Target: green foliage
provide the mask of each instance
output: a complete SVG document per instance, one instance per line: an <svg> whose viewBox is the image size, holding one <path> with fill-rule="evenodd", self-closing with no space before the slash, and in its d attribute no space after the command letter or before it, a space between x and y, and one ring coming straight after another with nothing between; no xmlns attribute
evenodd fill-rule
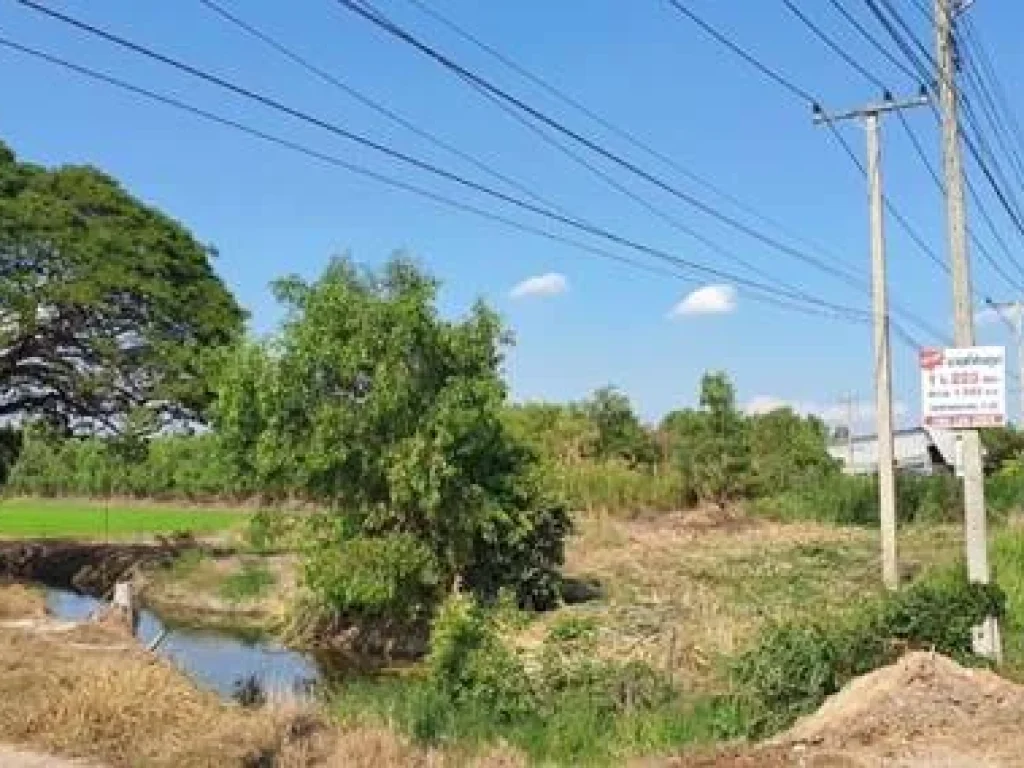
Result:
<svg viewBox="0 0 1024 768"><path fill-rule="evenodd" d="M7 491L17 494L50 497L62 496L93 497L120 496L169 500L193 500L234 499L232 473L217 446L217 439L211 434L143 439L129 435L115 440L99 438L63 438L41 424L25 430L21 453L10 474Z"/></svg>
<svg viewBox="0 0 1024 768"><path fill-rule="evenodd" d="M878 480L873 476L849 476L834 472L821 475L817 480L802 484L786 492L758 500L753 506L754 511L762 515L784 521L814 520L845 525L877 525L879 517ZM930 476L897 475L897 510L899 523L923 522L954 522L960 518L962 507L962 490L957 478L941 474Z"/></svg>
<svg viewBox="0 0 1024 768"><path fill-rule="evenodd" d="M357 536L335 544L323 543L313 549L304 565L305 583L317 598L315 610L321 623L336 627L384 625L407 630L425 622L440 593L440 578L438 564L434 555L424 543L410 534L389 534L376 537Z"/></svg>
<svg viewBox="0 0 1024 768"><path fill-rule="evenodd" d="M448 598L439 611L431 629L431 647L427 662L429 679L436 693L456 709L486 709L499 723L510 723L530 716L536 711L537 701L523 663L513 651L503 642L493 621L471 597L456 594Z"/></svg>
<svg viewBox="0 0 1024 768"><path fill-rule="evenodd" d="M986 478L986 504L990 510L1002 515L1024 510L1024 460L1018 459L1004 461L1000 468Z"/></svg>
<svg viewBox="0 0 1024 768"><path fill-rule="evenodd" d="M552 474L556 487L571 509L584 511L627 512L633 514L646 511L669 511L685 509L694 504L695 496L692 487L682 473L671 467L663 467L656 470L629 467L620 462L587 462L557 467Z"/></svg>
<svg viewBox="0 0 1024 768"><path fill-rule="evenodd" d="M276 582L275 576L265 567L250 561L244 561L240 570L229 575L221 585L219 591L222 597L233 602L239 602L260 597L268 591Z"/></svg>
<svg viewBox="0 0 1024 768"><path fill-rule="evenodd" d="M156 420L201 417L212 396L209 368L211 352L233 342L242 330L244 314L212 268L211 250L201 245L182 225L131 196L113 179L90 167L63 167L50 170L18 161L8 148L0 144L0 343L0 416L39 416L63 431L118 427L132 410L143 406Z"/></svg>
<svg viewBox="0 0 1024 768"><path fill-rule="evenodd" d="M751 483L757 495L769 495L818 484L826 478L837 474L839 468L827 451L827 429L821 420L813 416L801 417L788 408L780 408L767 413L748 417L748 428L751 457Z"/></svg>
<svg viewBox="0 0 1024 768"><path fill-rule="evenodd" d="M971 627L988 615L1002 616L1005 612L1005 596L997 586L968 583L963 567L936 573L893 595L887 595L865 605L843 617L816 624L782 623L771 625L761 635L756 646L740 657L734 665L734 676L741 689L749 694L761 712L760 731L772 731L786 726L799 716L814 709L852 678L896 660L901 646L930 648L963 660L972 659Z"/></svg>
<svg viewBox="0 0 1024 768"><path fill-rule="evenodd" d="M656 460L657 450L651 436L639 421L627 396L612 387L605 387L596 391L590 398L579 405L579 409L595 430L591 456L599 460L623 460L633 465L644 464L650 465Z"/></svg>
<svg viewBox="0 0 1024 768"><path fill-rule="evenodd" d="M980 433L985 454L985 461L986 467L992 470L998 470L1008 462L1020 462L1024 457L1024 432L1012 426L983 429Z"/></svg>
<svg viewBox="0 0 1024 768"><path fill-rule="evenodd" d="M692 486L698 499L723 506L744 496L750 488L750 446L747 425L743 415L737 411L733 386L725 373L705 373L701 383L700 398L701 410L677 412L666 417L663 428L670 436L670 442L679 470Z"/></svg>
<svg viewBox="0 0 1024 768"><path fill-rule="evenodd" d="M491 600L502 586L514 586L523 605L551 604L570 520L561 504L551 498L536 454L513 434L502 415L507 391L499 373L506 335L493 312L478 304L463 321L442 320L436 309L437 284L404 259L392 259L377 273L360 271L349 260L335 260L318 282L306 283L295 278L279 282L275 290L289 311L280 335L266 348L246 348L227 362L215 416L221 445L235 471L248 473L261 491L279 496L296 495L334 511L350 535L370 540L395 535L412 537L429 552L445 588L457 582ZM309 569L313 589L331 609L346 603L349 584L336 589ZM321 553L330 574L344 575ZM349 546L343 539L325 542L340 549Z"/></svg>

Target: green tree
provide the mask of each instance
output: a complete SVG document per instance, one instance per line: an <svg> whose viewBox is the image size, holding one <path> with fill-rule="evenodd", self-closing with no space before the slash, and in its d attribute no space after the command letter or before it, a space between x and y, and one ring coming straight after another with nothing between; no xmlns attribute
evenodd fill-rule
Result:
<svg viewBox="0 0 1024 768"><path fill-rule="evenodd" d="M692 481L701 500L713 502L724 508L728 503L743 495L749 488L750 454L749 438L744 417L736 408L734 389L727 375L721 372L708 373L702 377L700 393L700 412L682 411L670 417L666 423L677 432L675 453L684 472Z"/></svg>
<svg viewBox="0 0 1024 768"><path fill-rule="evenodd" d="M839 470L838 465L827 452L828 430L824 422L813 416L802 417L788 408L779 408L768 413L752 416L747 420L751 458L751 479L756 491L761 494L768 494L782 492Z"/></svg>
<svg viewBox="0 0 1024 768"><path fill-rule="evenodd" d="M507 393L500 372L507 336L495 314L480 303L461 321L442 320L435 307L438 284L406 260L395 258L378 272L361 271L348 260L335 260L316 283L292 278L277 283L276 293L289 310L282 331L266 353L241 353L228 368L216 413L225 448L235 453L235 465L252 467L258 485L277 493L292 492L333 509L328 544L316 557L336 557L357 538L412 536L432 555L422 578L451 588L461 585L489 599L503 586L515 587L523 604L545 604L553 601L569 521L563 506L547 497L535 453L514 437L502 416ZM384 594L365 589L333 589L314 584L328 608L353 619L378 612L360 596ZM408 549L408 542L381 547L392 553ZM411 576L404 570L394 583L409 584ZM359 551L378 551L365 545Z"/></svg>
<svg viewBox="0 0 1024 768"><path fill-rule="evenodd" d="M64 430L119 427L130 410L144 408L163 418L193 419L201 416L213 395L206 365L208 350L231 343L242 330L244 314L211 267L211 250L199 244L182 225L134 198L113 179L90 167L65 167L49 170L18 161L12 151L0 142L0 415L41 415Z"/></svg>
<svg viewBox="0 0 1024 768"><path fill-rule="evenodd" d="M594 455L598 436L597 426L578 408L563 404L534 402L514 405L506 409L506 421L515 434L534 448L546 461L562 466L571 466L579 463L589 456Z"/></svg>
<svg viewBox="0 0 1024 768"><path fill-rule="evenodd" d="M645 428L634 411L628 397L613 387L605 387L595 391L591 397L580 404L579 409L590 420L597 432L593 447L595 457L601 459L622 459L634 464L651 464L657 459L657 450L652 436Z"/></svg>
<svg viewBox="0 0 1024 768"><path fill-rule="evenodd" d="M985 452L985 463L987 468L997 470L1007 462L1018 461L1024 458L1024 433L1012 426L981 430L981 436Z"/></svg>

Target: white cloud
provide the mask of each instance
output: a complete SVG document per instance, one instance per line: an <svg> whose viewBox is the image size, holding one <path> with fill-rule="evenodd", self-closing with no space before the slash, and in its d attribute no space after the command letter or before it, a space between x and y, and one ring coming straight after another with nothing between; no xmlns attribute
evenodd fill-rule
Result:
<svg viewBox="0 0 1024 768"><path fill-rule="evenodd" d="M975 317L976 323L980 325L988 325L1006 321L1016 324L1017 318L1017 313L1021 310L1015 307L1003 307L997 308L989 306L982 309L976 312Z"/></svg>
<svg viewBox="0 0 1024 768"><path fill-rule="evenodd" d="M693 315L726 314L733 312L736 308L736 290L730 285L708 285L693 291L685 297L670 310L669 317L674 318Z"/></svg>
<svg viewBox="0 0 1024 768"><path fill-rule="evenodd" d="M564 275L557 273L547 273L528 278L519 283L512 288L509 295L514 299L533 297L544 297L553 296L565 293L568 289L568 281Z"/></svg>
<svg viewBox="0 0 1024 768"><path fill-rule="evenodd" d="M750 415L766 414L778 409L787 407L800 414L817 416L827 423L834 424L845 424L849 416L848 406L844 403L824 403L793 401L768 395L754 396L745 406L744 411ZM862 431L866 428L873 429L875 414L874 403L869 401L855 401L852 406L854 424ZM896 418L902 418L908 415L909 409L905 402L896 399L893 403L893 413Z"/></svg>

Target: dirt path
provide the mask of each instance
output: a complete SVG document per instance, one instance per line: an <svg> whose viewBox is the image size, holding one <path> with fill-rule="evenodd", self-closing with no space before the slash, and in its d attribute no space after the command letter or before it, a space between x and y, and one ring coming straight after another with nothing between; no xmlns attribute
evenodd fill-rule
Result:
<svg viewBox="0 0 1024 768"><path fill-rule="evenodd" d="M43 754L26 752L0 745L0 768L100 768L94 763L86 763L74 760L68 760Z"/></svg>

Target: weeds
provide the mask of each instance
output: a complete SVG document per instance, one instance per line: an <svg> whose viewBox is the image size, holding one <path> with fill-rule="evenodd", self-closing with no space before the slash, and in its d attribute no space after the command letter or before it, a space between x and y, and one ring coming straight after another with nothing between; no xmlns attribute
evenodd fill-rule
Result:
<svg viewBox="0 0 1024 768"><path fill-rule="evenodd" d="M248 561L244 561L240 570L227 576L219 587L219 594L228 601L236 603L261 597L276 583L276 577L264 566Z"/></svg>

